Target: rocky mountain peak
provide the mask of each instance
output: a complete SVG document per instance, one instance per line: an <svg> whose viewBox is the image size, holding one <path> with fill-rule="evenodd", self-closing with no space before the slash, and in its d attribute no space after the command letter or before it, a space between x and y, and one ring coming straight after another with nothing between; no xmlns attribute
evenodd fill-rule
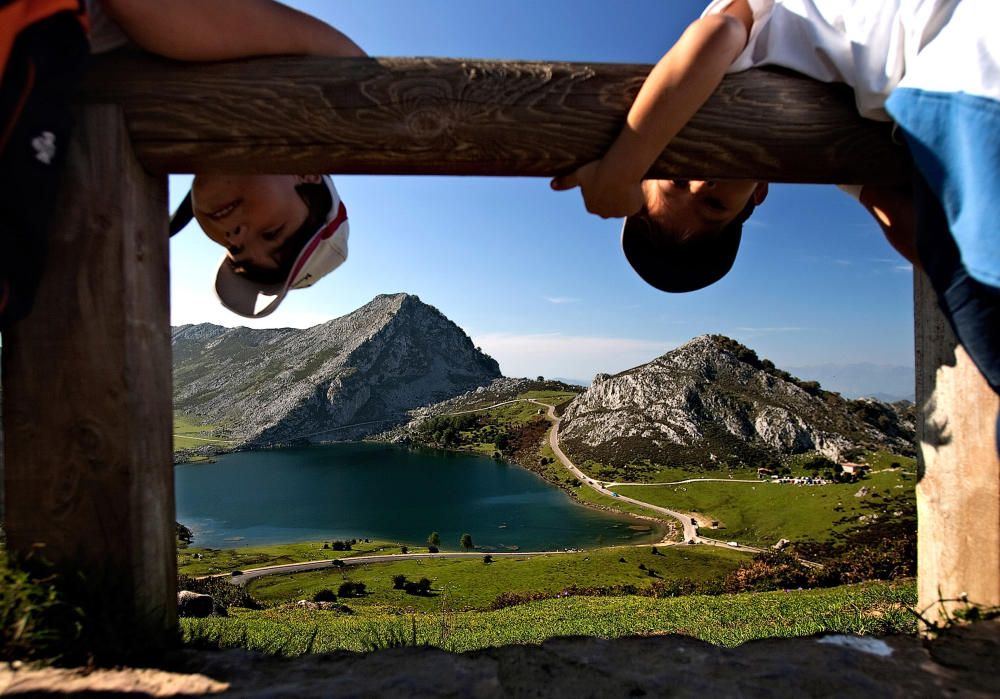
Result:
<svg viewBox="0 0 1000 699"><path fill-rule="evenodd" d="M436 309L410 294L385 294L347 315L304 330L290 328L259 330L244 327L230 328L205 324L173 329L175 410L213 424L225 425L231 439L241 444L269 444L296 441L350 439L387 428L392 422L405 420L407 410L445 399L490 383L501 374L496 361L476 348L467 334Z"/></svg>
<svg viewBox="0 0 1000 699"><path fill-rule="evenodd" d="M837 394L823 391L817 382L800 381L733 339L719 335L702 335L643 365L610 376L602 375L566 409L559 435L575 458L620 464L647 460L678 465L705 466L715 462L765 463L780 455L815 450L837 460L854 448L888 448L902 453L913 452L912 424L890 406L869 401L847 401Z"/></svg>

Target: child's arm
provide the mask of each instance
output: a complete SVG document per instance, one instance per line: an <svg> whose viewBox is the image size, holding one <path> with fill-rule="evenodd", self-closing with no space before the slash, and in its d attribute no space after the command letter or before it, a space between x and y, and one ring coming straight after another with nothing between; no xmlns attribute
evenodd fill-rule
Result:
<svg viewBox="0 0 1000 699"><path fill-rule="evenodd" d="M700 18L690 25L678 41L651 71L630 110L624 128L603 158L583 166L573 173L552 180L552 187L558 191L580 186L588 211L603 217L619 217L636 213L643 204L640 182L667 145L704 103L720 83L727 69L745 47L752 24L752 13L746 0L735 0L723 13Z"/></svg>
<svg viewBox="0 0 1000 699"><path fill-rule="evenodd" d="M107 13L133 41L148 51L178 60L201 61L221 60L264 55L286 55L365 56L364 52L345 35L320 20L271 0L100 0Z"/></svg>
<svg viewBox="0 0 1000 699"><path fill-rule="evenodd" d="M877 221L882 229L888 242L904 257L916 267L920 267L917 255L916 242L916 219L911 188L907 187L865 186L861 190L859 201Z"/></svg>

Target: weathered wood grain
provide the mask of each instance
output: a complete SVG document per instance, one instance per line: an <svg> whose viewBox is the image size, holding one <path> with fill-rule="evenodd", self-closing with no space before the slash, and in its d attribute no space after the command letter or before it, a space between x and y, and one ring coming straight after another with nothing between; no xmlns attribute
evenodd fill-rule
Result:
<svg viewBox="0 0 1000 699"><path fill-rule="evenodd" d="M615 137L650 66L406 58L352 59L274 58L201 65L181 64L147 56L111 55L93 68L81 97L88 103L114 103L123 106L135 151L145 167L154 172L255 172L539 176L561 174L600 156ZM857 115L849 89L774 71L755 70L729 77L654 166L650 175L710 178L749 178L788 182L893 182L905 180L909 162L903 149L890 141L888 124L863 120Z"/></svg>
<svg viewBox="0 0 1000 699"><path fill-rule="evenodd" d="M920 479L917 486L918 526L918 606L929 620L943 621L947 614L966 605L958 600L965 594L969 602L989 607L1000 606L1000 464L993 439L999 400L956 339L937 305L935 294L923 272L915 272L915 306L916 395L919 412L918 429Z"/></svg>
<svg viewBox="0 0 1000 699"><path fill-rule="evenodd" d="M84 575L87 619L100 632L99 644L125 650L149 649L169 642L176 622L173 476L171 434L171 378L165 177L148 175L135 160L119 109L110 105L84 108L73 143L52 234L49 257L36 304L30 316L3 337L6 532L11 550L25 552L41 544L44 556L75 575Z"/></svg>

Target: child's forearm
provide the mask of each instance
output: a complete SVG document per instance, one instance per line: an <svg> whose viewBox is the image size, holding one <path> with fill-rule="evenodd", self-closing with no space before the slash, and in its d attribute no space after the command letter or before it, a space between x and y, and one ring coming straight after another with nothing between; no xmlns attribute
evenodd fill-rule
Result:
<svg viewBox="0 0 1000 699"><path fill-rule="evenodd" d="M629 181L637 181L643 177L669 143L704 103L720 83L728 68L746 45L752 19L734 14L709 15L694 22L649 74L629 112L625 126L601 162L601 169L607 169Z"/></svg>
<svg viewBox="0 0 1000 699"><path fill-rule="evenodd" d="M859 201L869 211L879 224L887 240L898 252L915 266L920 267L916 245L916 217L914 209L912 190L908 187L885 187L867 185L861 190Z"/></svg>
<svg viewBox="0 0 1000 699"><path fill-rule="evenodd" d="M118 23L129 37L144 49L173 59L194 61L221 60L264 55L286 55L365 56L364 52L347 36L318 19L271 0L101 0L103 7L110 17Z"/></svg>

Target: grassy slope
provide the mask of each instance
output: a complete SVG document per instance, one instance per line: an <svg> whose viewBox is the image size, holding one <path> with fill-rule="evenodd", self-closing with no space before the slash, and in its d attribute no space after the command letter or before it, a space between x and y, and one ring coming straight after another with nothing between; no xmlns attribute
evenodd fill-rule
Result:
<svg viewBox="0 0 1000 699"><path fill-rule="evenodd" d="M652 547L620 547L583 552L532 557L498 557L489 565L479 559L431 559L382 563L260 578L251 583L250 592L257 599L271 604L300 599L311 599L318 590L328 588L334 591L346 580L365 583L370 594L363 598L346 600L354 609L380 607L428 612L443 609L485 609L501 593L558 592L570 586L593 587L631 584L641 588L662 579L703 581L723 577L749 557L741 552L705 547L661 547L657 555L652 554ZM412 596L392 587L392 578L399 573L414 581L424 577L432 580L432 596ZM650 576L648 569L653 569L658 575Z"/></svg>
<svg viewBox="0 0 1000 699"><path fill-rule="evenodd" d="M690 483L679 486L619 486L615 489L625 495L682 511L703 513L707 518L719 520L721 530L701 529L702 534L753 545L771 545L780 539L826 541L836 532L858 523L858 516L872 512L869 508L873 503L884 503L887 499L901 497L914 498L915 478L905 471L895 470L876 473L859 483L818 486L765 483ZM863 499L854 496L863 487L869 488L869 495Z"/></svg>
<svg viewBox="0 0 1000 699"><path fill-rule="evenodd" d="M235 610L230 618L183 619L182 626L186 642L207 647L239 646L270 653L290 655L342 649L364 651L397 645L434 644L457 652L515 643L538 643L550 637L581 634L610 638L636 634L684 633L718 645L733 646L755 638L799 636L823 632L880 634L915 631L914 617L904 608L915 603L915 583L906 581L817 590L657 599L645 597L573 597L545 600L489 612L442 612L401 616L396 610L374 608L357 614L286 607L260 611Z"/></svg>

